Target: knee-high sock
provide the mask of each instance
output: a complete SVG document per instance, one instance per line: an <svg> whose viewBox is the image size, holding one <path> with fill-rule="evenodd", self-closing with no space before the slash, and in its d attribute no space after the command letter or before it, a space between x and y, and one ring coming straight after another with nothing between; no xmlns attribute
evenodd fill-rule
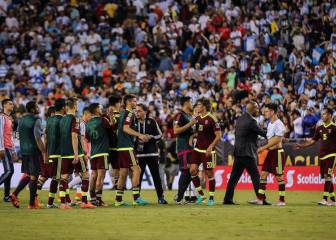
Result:
<svg viewBox="0 0 336 240"><path fill-rule="evenodd" d="M59 189L61 201L62 204L66 204L66 191L68 188L68 184L67 180L62 179L60 182Z"/></svg>
<svg viewBox="0 0 336 240"><path fill-rule="evenodd" d="M116 202L122 202L124 191L123 189L118 189L117 187L116 196Z"/></svg>
<svg viewBox="0 0 336 240"><path fill-rule="evenodd" d="M335 197L334 186L332 182L331 181L331 185L329 191L330 200L334 202L335 202Z"/></svg>
<svg viewBox="0 0 336 240"><path fill-rule="evenodd" d="M204 196L204 194L202 188L200 184L200 180L199 176L195 175L197 176L191 176L192 181L195 187L198 192L199 195Z"/></svg>
<svg viewBox="0 0 336 240"><path fill-rule="evenodd" d="M30 176L26 174L23 174L17 187L13 193L15 196L19 196L18 195L27 185L30 181Z"/></svg>
<svg viewBox="0 0 336 240"><path fill-rule="evenodd" d="M42 189L44 184L47 180L47 178L42 178L44 179L40 178L39 177L37 184L37 195L39 195L39 194Z"/></svg>
<svg viewBox="0 0 336 240"><path fill-rule="evenodd" d="M87 194L89 186L89 181L88 179L84 179L83 178L81 187L82 193L82 201L85 205L87 202Z"/></svg>
<svg viewBox="0 0 336 240"><path fill-rule="evenodd" d="M323 199L328 200L329 194L330 196L329 192L330 194L330 189L332 184L331 180L325 180L324 188Z"/></svg>
<svg viewBox="0 0 336 240"><path fill-rule="evenodd" d="M36 205L35 204L35 200L37 188L37 179L33 179L35 180L30 180L29 185L30 195L30 199L29 204L32 206Z"/></svg>
<svg viewBox="0 0 336 240"><path fill-rule="evenodd" d="M58 181L54 179L52 179L50 185L49 192L48 205L52 205L54 203L54 199L56 195L58 183Z"/></svg>
<svg viewBox="0 0 336 240"><path fill-rule="evenodd" d="M278 184L279 196L279 201L280 201L284 202L285 200L285 183L284 181L280 181Z"/></svg>
<svg viewBox="0 0 336 240"><path fill-rule="evenodd" d="M209 178L209 198L210 200L214 200L215 189L216 183L215 178Z"/></svg>
<svg viewBox="0 0 336 240"><path fill-rule="evenodd" d="M258 193L258 199L261 200L265 200L266 198L265 192L267 183L267 179L260 179L260 181Z"/></svg>
<svg viewBox="0 0 336 240"><path fill-rule="evenodd" d="M132 192L134 201L136 201L140 196L140 189L138 184L136 187L135 185L132 189Z"/></svg>

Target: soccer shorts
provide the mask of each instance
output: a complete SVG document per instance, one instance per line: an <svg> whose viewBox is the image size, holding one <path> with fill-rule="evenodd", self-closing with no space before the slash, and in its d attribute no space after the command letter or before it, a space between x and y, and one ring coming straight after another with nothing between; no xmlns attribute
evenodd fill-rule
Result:
<svg viewBox="0 0 336 240"><path fill-rule="evenodd" d="M72 163L74 159L72 158L62 158L61 161L61 174L71 174L74 172L78 174L79 173L87 172L88 171L87 164L83 157L79 157L79 162L75 164Z"/></svg>
<svg viewBox="0 0 336 240"><path fill-rule="evenodd" d="M93 158L90 159L91 170L108 170L108 156L106 155L104 156L100 156Z"/></svg>
<svg viewBox="0 0 336 240"><path fill-rule="evenodd" d="M206 170L210 170L215 168L217 159L216 152L217 151L212 151L210 156L206 156L205 152L207 151L203 150L196 150L194 149L191 154L190 164L197 164L198 166L202 164L203 164L203 168Z"/></svg>
<svg viewBox="0 0 336 240"><path fill-rule="evenodd" d="M113 169L119 169L120 167L119 168L118 155L118 151L114 150L110 150L109 155L109 162L111 165Z"/></svg>
<svg viewBox="0 0 336 240"><path fill-rule="evenodd" d="M320 170L321 178L324 179L326 175L327 176L332 176L335 168L336 162L336 157L334 156L333 156L322 160L321 158L320 161Z"/></svg>
<svg viewBox="0 0 336 240"><path fill-rule="evenodd" d="M43 157L39 154L34 154L36 155L22 155L22 164L21 169L22 173L25 173L31 176L33 176L38 177L40 173L41 169L40 161L41 160L39 159Z"/></svg>
<svg viewBox="0 0 336 240"><path fill-rule="evenodd" d="M282 149L272 149L274 150L269 150L264 161L264 163L262 167L262 171L271 173L280 176L278 175L283 175L284 171L285 161L285 157L284 150Z"/></svg>
<svg viewBox="0 0 336 240"><path fill-rule="evenodd" d="M133 151L134 150L119 150L118 153L118 159L119 167L122 168L130 168L134 166L138 165L138 161Z"/></svg>
<svg viewBox="0 0 336 240"><path fill-rule="evenodd" d="M186 151L182 151L177 154L179 163L179 169L181 170L185 170L189 169L190 165L190 161L192 150L184 150Z"/></svg>

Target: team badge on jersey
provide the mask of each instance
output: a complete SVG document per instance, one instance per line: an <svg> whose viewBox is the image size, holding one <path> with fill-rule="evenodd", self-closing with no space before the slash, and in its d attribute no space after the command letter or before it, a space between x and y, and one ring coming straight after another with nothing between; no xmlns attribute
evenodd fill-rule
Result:
<svg viewBox="0 0 336 240"><path fill-rule="evenodd" d="M199 125L198 131L199 129L199 131L203 131L204 126L203 125Z"/></svg>

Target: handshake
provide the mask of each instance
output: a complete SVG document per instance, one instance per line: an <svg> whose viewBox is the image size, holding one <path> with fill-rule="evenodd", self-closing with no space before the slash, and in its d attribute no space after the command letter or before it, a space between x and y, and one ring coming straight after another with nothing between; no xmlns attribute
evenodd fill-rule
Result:
<svg viewBox="0 0 336 240"><path fill-rule="evenodd" d="M147 142L153 137L151 135L145 134L140 134L138 137L141 141L146 142Z"/></svg>

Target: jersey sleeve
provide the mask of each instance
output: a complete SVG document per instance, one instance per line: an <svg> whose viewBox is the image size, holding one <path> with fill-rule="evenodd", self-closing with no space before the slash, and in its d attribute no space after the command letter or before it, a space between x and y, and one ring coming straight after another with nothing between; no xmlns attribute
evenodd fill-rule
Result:
<svg viewBox="0 0 336 240"><path fill-rule="evenodd" d="M285 131L285 126L281 123L279 122L275 128L274 134L275 136L284 137Z"/></svg>
<svg viewBox="0 0 336 240"><path fill-rule="evenodd" d="M79 120L74 117L72 118L71 127L71 133L75 133L80 134L80 125Z"/></svg>
<svg viewBox="0 0 336 240"><path fill-rule="evenodd" d="M216 118L212 118L213 131L216 132L221 130L220 127L220 125L217 119Z"/></svg>

